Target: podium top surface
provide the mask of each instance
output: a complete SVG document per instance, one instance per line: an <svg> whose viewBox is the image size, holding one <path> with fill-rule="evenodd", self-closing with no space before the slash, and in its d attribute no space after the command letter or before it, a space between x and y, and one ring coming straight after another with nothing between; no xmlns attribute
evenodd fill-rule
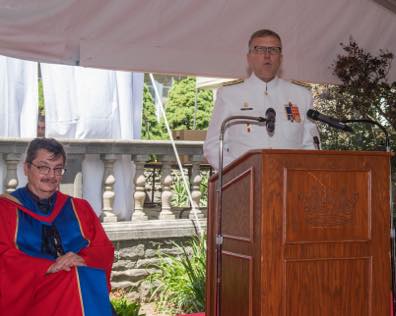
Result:
<svg viewBox="0 0 396 316"><path fill-rule="evenodd" d="M254 149L248 151L224 167L223 172L226 172L234 167L246 159L254 155L263 155L267 156L276 155L283 155L312 156L317 156L319 157L328 156L353 157L359 156L362 157L371 157L375 156L377 157L381 156L386 157L390 159L394 154L393 152L379 151L363 151L331 150L316 150L294 149ZM211 177L211 181L217 178L218 172Z"/></svg>

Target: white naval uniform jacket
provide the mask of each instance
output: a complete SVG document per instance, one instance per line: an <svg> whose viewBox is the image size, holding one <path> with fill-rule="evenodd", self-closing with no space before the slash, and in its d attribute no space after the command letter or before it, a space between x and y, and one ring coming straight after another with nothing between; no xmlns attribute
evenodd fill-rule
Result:
<svg viewBox="0 0 396 316"><path fill-rule="evenodd" d="M268 133L264 123L245 123L228 125L224 137L224 165L228 164L249 150L265 148L284 149L315 149L313 137L319 135L315 124L306 117L306 111L312 107L312 97L310 92L305 88L276 77L272 81L265 83L252 74L248 79L241 83L229 86L223 87L218 90L216 102L204 145L204 154L210 164L217 170L219 163L219 136L221 124L225 118L235 115L259 116L264 117L268 108L272 108L276 111L275 129L272 137ZM298 113L300 118L288 116L286 107L290 107L291 103L294 107L294 111Z"/></svg>

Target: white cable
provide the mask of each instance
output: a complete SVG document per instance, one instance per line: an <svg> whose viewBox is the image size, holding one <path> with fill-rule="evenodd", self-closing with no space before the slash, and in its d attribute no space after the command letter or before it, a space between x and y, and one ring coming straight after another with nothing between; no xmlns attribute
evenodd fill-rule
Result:
<svg viewBox="0 0 396 316"><path fill-rule="evenodd" d="M168 135L169 135L173 149L177 162L183 181L184 186L188 195L188 198L190 202L191 208L192 213L193 211L194 217L195 223L196 223L199 235L203 235L203 233L198 216L196 210L193 206L194 205L191 194L188 182L184 173L183 169L175 142L172 135L166 115L162 100L160 96L152 73L148 73L153 86L155 94L156 95L161 112L162 116L163 116Z"/></svg>

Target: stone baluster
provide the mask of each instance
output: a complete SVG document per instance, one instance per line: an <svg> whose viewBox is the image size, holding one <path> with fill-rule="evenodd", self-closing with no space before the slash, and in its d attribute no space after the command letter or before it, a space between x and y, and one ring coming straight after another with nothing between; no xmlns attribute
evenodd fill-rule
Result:
<svg viewBox="0 0 396 316"><path fill-rule="evenodd" d="M83 178L82 171L80 171L76 173L73 183L73 196L75 197L82 198L83 196Z"/></svg>
<svg viewBox="0 0 396 316"><path fill-rule="evenodd" d="M201 175L200 174L200 163L202 160L202 156L200 155L193 155L191 158L192 163L191 176L190 182L191 184L192 207L192 208L188 218L193 219L194 219L196 215L198 218L202 218L205 216L202 212L199 207L200 206L200 202L201 196L200 186L202 179Z"/></svg>
<svg viewBox="0 0 396 316"><path fill-rule="evenodd" d="M136 222L137 221L144 221L148 220L148 216L144 211L144 203L146 195L145 190L145 185L146 179L144 173L144 168L145 164L149 159L149 155L134 155L135 169L135 181L134 204L134 210L132 216L132 221Z"/></svg>
<svg viewBox="0 0 396 316"><path fill-rule="evenodd" d="M105 154L100 156L104 163L103 191L103 208L101 218L103 222L117 222L117 216L113 212L113 205L115 196L114 185L116 181L114 174L114 163L116 159L116 155L112 154Z"/></svg>
<svg viewBox="0 0 396 316"><path fill-rule="evenodd" d="M67 160L66 165L67 171L63 177L62 182L67 183L71 183L73 188L70 192L73 196L79 198L83 198L83 184L82 163L85 158L83 154L77 154L71 153L67 155Z"/></svg>
<svg viewBox="0 0 396 316"><path fill-rule="evenodd" d="M10 193L16 190L16 189L18 185L17 170L17 166L20 160L22 155L14 153L10 153L5 155L6 171L5 188L5 192Z"/></svg>
<svg viewBox="0 0 396 316"><path fill-rule="evenodd" d="M164 220L175 219L175 215L171 212L171 204L172 192L171 188L173 180L171 172L172 171L171 166L172 156L163 156L161 160L162 164L161 173L161 186L162 190L161 195L161 211L159 215L159 219Z"/></svg>

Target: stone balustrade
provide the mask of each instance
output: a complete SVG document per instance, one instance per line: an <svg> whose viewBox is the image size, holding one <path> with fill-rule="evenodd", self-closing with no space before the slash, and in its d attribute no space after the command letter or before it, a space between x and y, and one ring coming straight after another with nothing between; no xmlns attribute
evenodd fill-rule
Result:
<svg viewBox="0 0 396 316"><path fill-rule="evenodd" d="M162 163L161 177L162 193L161 201L162 205L160 216L161 219L166 219L175 218L171 210L170 200L173 194L170 189L172 182L171 172L176 160L171 145L169 141L149 141L135 140L131 141L121 140L87 140L89 139L79 140L64 139L60 140L65 147L69 160L77 159L81 162L86 155L99 155L104 165L103 192L103 206L102 210L104 214L103 218L111 217L113 203L115 194L114 189L114 183L118 180L114 178L113 166L115 160L123 155L129 155L136 166L135 181L136 190L133 194L135 201L133 220L147 220L148 218L144 211L145 186L146 182L144 170L146 164L154 154L160 163ZM3 191L11 192L18 187L17 166L22 158L29 140L17 138L0 138L0 158L6 166L4 186ZM180 155L182 155L186 163L192 165L194 179L192 181L193 196L195 201L193 207L198 210L200 195L199 189L200 179L199 172L202 161L202 142L192 141L177 141L177 147ZM82 195L78 189L74 188L74 193L78 195ZM75 174L80 176L80 173Z"/></svg>
<svg viewBox="0 0 396 316"><path fill-rule="evenodd" d="M161 166L161 177L160 181L161 193L161 208L157 219L164 220L176 219L176 215L171 206L173 180L172 171L175 167L176 161L170 141L114 140L86 140L77 140L65 139L61 141L65 148L69 160L79 161L77 168L81 168L81 163L87 155L98 155L103 163L104 169L102 192L102 202L101 217L104 222L116 222L117 218L113 212L113 204L115 197L114 185L117 180L114 174L114 162L120 157L124 155L130 156L135 165L135 176L134 180L135 190L131 193L134 199L134 206L131 210L131 221L136 222L149 220L149 210L145 210L146 192L146 179L145 166L154 154ZM191 171L191 193L193 201L192 209L197 213L198 218L202 218L203 214L200 207L201 193L199 189L201 180L200 172L203 160L202 149L202 142L194 141L177 141L177 148L184 161L189 167ZM22 158L29 140L17 138L0 138L0 159L4 162L5 168L3 191L12 192L18 187L17 166ZM74 188L65 193L82 197L81 188L78 189L82 181L90 181L81 177L81 169L77 171L74 163L73 168L74 176L72 180ZM71 166L67 166L68 171Z"/></svg>
<svg viewBox="0 0 396 316"><path fill-rule="evenodd" d="M169 247L169 240L183 241L200 232L206 230L206 208L201 205L201 170L209 167L203 163L202 141L176 141L176 145L184 165L188 170L192 200L192 204L182 208L172 205L172 186L174 179L172 175L176 168L176 161L170 141L116 140L89 139L81 140L62 139L68 158L67 172L63 178L72 186L67 187L65 182L65 188L68 194L84 198L82 190L82 183L91 179L85 179L81 170L83 162L87 157L96 156L101 161L103 172L100 215L106 232L115 245L116 255L112 280L113 288L129 287L135 295L144 297L146 292L141 288L141 281L152 272L158 259L155 255L157 250ZM23 158L29 139L13 138L0 138L0 166L3 170L3 192L11 192L21 185L18 181L18 165ZM130 193L133 198L134 203L127 220L120 220L114 211L114 200L116 196L115 184L119 181L114 172L114 166L117 159L126 155L134 164L134 190ZM153 196L157 195L156 201L147 201L149 187ZM149 167L154 154L157 161L154 169ZM152 174L150 170L157 170L157 177Z"/></svg>

